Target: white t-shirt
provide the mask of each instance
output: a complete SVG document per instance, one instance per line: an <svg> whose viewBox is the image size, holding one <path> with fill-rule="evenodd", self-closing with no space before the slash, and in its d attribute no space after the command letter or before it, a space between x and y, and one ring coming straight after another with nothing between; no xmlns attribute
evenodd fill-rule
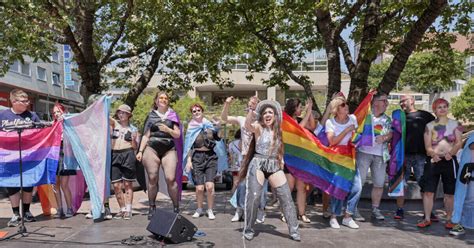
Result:
<svg viewBox="0 0 474 248"><path fill-rule="evenodd" d="M342 133L348 126L353 125L354 125L356 129L358 127L357 120L355 116L356 115L349 115L349 120L345 123L343 124L336 122L335 118L328 119L326 122L325 128L326 133L332 132L336 136ZM347 133L341 141L336 145L347 145L351 139L352 137L352 133Z"/></svg>
<svg viewBox="0 0 474 248"><path fill-rule="evenodd" d="M323 128L323 126L318 122L317 126L313 132L317 137Z"/></svg>

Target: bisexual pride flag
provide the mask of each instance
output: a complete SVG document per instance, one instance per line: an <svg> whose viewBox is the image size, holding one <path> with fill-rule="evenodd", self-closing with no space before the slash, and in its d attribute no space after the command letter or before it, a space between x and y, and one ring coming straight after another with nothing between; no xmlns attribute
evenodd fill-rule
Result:
<svg viewBox="0 0 474 248"><path fill-rule="evenodd" d="M56 181L56 172L58 164L62 133L63 129L61 123L57 122L53 126L41 129L30 129L24 130L21 134L22 163L23 179L23 187L31 187L46 184L54 184ZM5 187L20 187L20 174L19 143L18 133L15 131L5 132L0 130L0 186Z"/></svg>

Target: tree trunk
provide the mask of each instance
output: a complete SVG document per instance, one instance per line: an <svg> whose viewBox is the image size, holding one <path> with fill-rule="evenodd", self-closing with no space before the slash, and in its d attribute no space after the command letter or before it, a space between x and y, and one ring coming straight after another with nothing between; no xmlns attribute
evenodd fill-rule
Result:
<svg viewBox="0 0 474 248"><path fill-rule="evenodd" d="M318 31L322 34L324 46L328 62L328 88L326 102L326 107L331 100L333 94L341 90L341 73L340 54L338 44L338 40L335 35L335 29L332 23L332 19L329 11L321 9L317 9L316 12L317 19L316 24ZM339 37L339 34L336 35Z"/></svg>
<svg viewBox="0 0 474 248"><path fill-rule="evenodd" d="M368 93L368 84L367 80L369 75L371 64L376 58L377 54L375 51L378 51L377 45L377 38L379 35L380 24L377 17L380 16L380 0L367 1L367 5L360 47L360 50L354 72L351 76L351 84L348 99L348 101L350 112L354 112L360 103Z"/></svg>
<svg viewBox="0 0 474 248"><path fill-rule="evenodd" d="M407 62L409 57L418 45L427 29L429 28L447 5L448 4L447 0L431 0L430 4L410 30L405 37L405 38L398 51L394 57L381 82L377 90L388 94L395 86Z"/></svg>

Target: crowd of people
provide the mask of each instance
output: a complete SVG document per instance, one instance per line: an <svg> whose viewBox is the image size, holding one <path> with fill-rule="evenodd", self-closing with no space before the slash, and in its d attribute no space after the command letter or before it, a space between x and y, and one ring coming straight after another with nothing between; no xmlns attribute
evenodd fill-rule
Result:
<svg viewBox="0 0 474 248"><path fill-rule="evenodd" d="M205 119L205 108L197 103L189 107L192 116L185 131L177 114L170 106L169 94L162 92L157 92L141 133L131 124L132 110L128 105L121 105L110 119L112 152L110 180L120 209L113 218L129 220L132 216L133 189L132 184L136 177L136 163L141 162L146 172L149 209L148 218L152 218L156 208L156 199L159 189L170 196L174 212L179 213L180 209L181 187L179 183L182 172L187 173L195 188L197 207L192 217L197 218L206 215L211 220L215 220L214 206L215 188L214 179L224 160L233 177L233 192L236 198L236 211L230 222L244 221L243 236L248 240L254 239L254 224L265 222L265 208L267 204L267 189L271 190L281 209L281 220L287 223L291 240L300 241L299 222L310 223L311 219L305 214L308 195L314 187L291 173L285 164L282 131L283 112L294 119L301 127L309 131L326 146L335 147L340 151L353 149L352 138L359 125L356 117L349 112L349 107L343 94L335 94L322 116L312 110L312 101L308 100L305 104L299 99L288 99L282 108L278 102L251 97L248 102L245 116L229 116L229 110L234 98L227 97L219 121ZM416 108L414 98L409 95L401 97L400 106L406 116L406 130L404 174L407 181L413 173L422 193L424 218L417 223L418 228L426 228L439 220L433 212L433 202L440 178L443 182L444 204L446 215L445 227L454 235L463 234L465 227L474 229L474 187L470 183L474 159L474 139L472 134L463 148L462 126L459 122L448 117L449 102L443 99L433 101L432 108L433 114ZM376 93L371 100L371 122L374 128L372 145L359 145L355 151L355 173L350 191L344 200L323 194L323 210L331 228L340 229L338 217L343 215L341 224L352 229L359 229L358 222L366 220L358 211L358 205L367 176L370 170L372 183L371 200L373 218L380 221L386 218L379 209L386 180L386 172L390 154L392 134L392 119L386 114L388 99L386 94ZM1 127L17 122L40 122L36 114L28 110L29 98L23 90L13 90L10 94L11 108L0 112ZM18 226L22 217L26 221L36 221L30 209L33 187L23 188L23 213L20 214L19 188L7 188L14 215L7 226ZM64 194L66 206L58 205L58 217L73 217L68 179L77 171L64 169L60 160L58 168L56 188L58 203ZM239 129L226 149L218 130L225 124L238 125ZM66 109L60 104L56 104L52 110L54 121L62 121ZM404 197L398 197L394 219L404 219ZM161 170L167 189L158 188ZM207 210L204 211L204 196L207 191ZM460 201L456 195L462 193L465 197ZM296 190L296 200L292 198L292 190ZM226 152L231 157L227 165Z"/></svg>

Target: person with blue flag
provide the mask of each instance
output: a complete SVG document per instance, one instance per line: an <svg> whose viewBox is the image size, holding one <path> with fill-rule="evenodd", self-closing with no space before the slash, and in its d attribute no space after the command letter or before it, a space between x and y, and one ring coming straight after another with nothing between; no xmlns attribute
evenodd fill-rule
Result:
<svg viewBox="0 0 474 248"><path fill-rule="evenodd" d="M208 208L206 212L209 219L214 221L215 217L213 210L215 191L214 179L218 171L223 171L227 167L227 156L224 143L218 135L218 130L217 123L212 123L203 116L204 109L200 104L196 103L191 106L190 110L192 114L192 120L189 122L185 138L183 158L183 164L185 167L185 173L187 173L196 187L197 208L192 217L197 218L201 217L203 213L204 190L207 190L207 202ZM189 155L191 159L191 163L186 163Z"/></svg>

